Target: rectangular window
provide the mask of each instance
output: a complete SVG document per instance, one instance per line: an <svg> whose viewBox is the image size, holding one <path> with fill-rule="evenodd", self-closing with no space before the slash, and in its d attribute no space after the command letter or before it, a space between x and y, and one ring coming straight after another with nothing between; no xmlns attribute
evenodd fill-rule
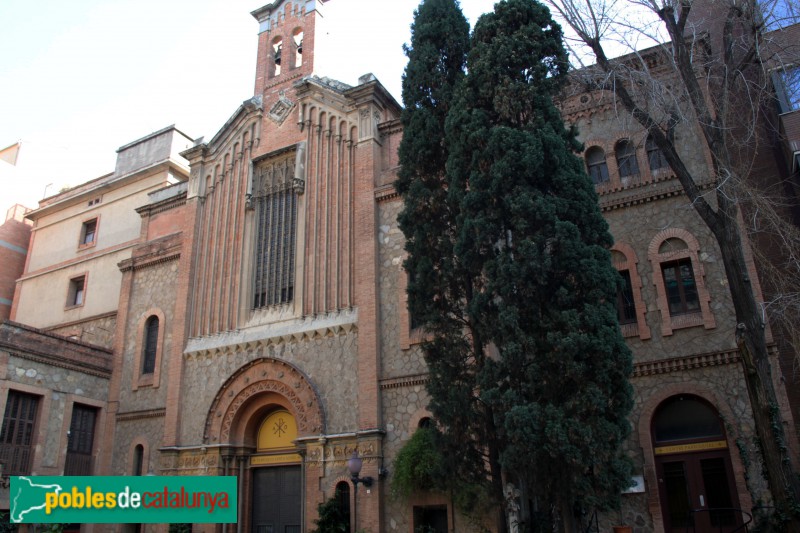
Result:
<svg viewBox="0 0 800 533"><path fill-rule="evenodd" d="M413 521L414 531L422 531L426 533L447 533L449 530L448 526L447 509L446 505L431 505L427 506L413 506Z"/></svg>
<svg viewBox="0 0 800 533"><path fill-rule="evenodd" d="M593 184L596 185L608 182L609 178L608 168L605 162L603 162L589 165L588 170L590 176Z"/></svg>
<svg viewBox="0 0 800 533"><path fill-rule="evenodd" d="M623 270L619 272L623 281L622 285L617 292L617 306L619 323L623 324L636 323L636 313L633 295L631 279L629 270Z"/></svg>
<svg viewBox="0 0 800 533"><path fill-rule="evenodd" d="M0 460L4 465L4 475L26 475L30 473L33 454L34 436L34 429L39 398L40 397L11 390L8 393L7 403L0 433Z"/></svg>
<svg viewBox="0 0 800 533"><path fill-rule="evenodd" d="M81 276L70 280L67 302L68 307L80 306L84 304L85 282L85 276Z"/></svg>
<svg viewBox="0 0 800 533"><path fill-rule="evenodd" d="M81 246L85 246L90 245L95 243L95 240L97 228L97 219L93 219L83 223L81 231L80 244Z"/></svg>
<svg viewBox="0 0 800 533"><path fill-rule="evenodd" d="M794 67L776 71L773 75L773 81L779 106L779 112L784 113L800 110L800 67Z"/></svg>
<svg viewBox="0 0 800 533"><path fill-rule="evenodd" d="M294 298L295 256L297 208L298 193L293 179L294 153L278 161L269 163L259 169L254 177L254 187L253 200L256 211L257 237L256 247L253 307L257 309L291 302Z"/></svg>
<svg viewBox="0 0 800 533"><path fill-rule="evenodd" d="M663 263L661 266L669 308L670 314L675 315L700 311L699 300L691 261L688 257L680 260Z"/></svg>
<svg viewBox="0 0 800 533"><path fill-rule="evenodd" d="M97 411L95 408L74 403L69 432L64 475L92 475L92 454Z"/></svg>

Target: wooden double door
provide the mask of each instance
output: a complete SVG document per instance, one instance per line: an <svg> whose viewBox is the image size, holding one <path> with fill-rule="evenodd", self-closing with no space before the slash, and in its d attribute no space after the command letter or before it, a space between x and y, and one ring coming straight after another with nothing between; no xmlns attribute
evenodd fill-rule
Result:
<svg viewBox="0 0 800 533"><path fill-rule="evenodd" d="M720 451L657 456L656 465L662 511L664 518L666 531L670 533L686 532L701 533L730 533L742 525L741 512L734 510L738 505L728 449Z"/></svg>
<svg viewBox="0 0 800 533"><path fill-rule="evenodd" d="M251 520L253 533L301 533L301 469L299 465L286 466L263 467L252 469L252 478L253 482Z"/></svg>

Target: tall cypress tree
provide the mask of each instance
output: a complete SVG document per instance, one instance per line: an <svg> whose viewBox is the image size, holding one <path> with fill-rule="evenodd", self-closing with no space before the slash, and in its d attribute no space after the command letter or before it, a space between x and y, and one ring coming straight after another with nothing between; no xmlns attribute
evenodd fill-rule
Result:
<svg viewBox="0 0 800 533"><path fill-rule="evenodd" d="M409 60L403 77L402 94L405 107L401 117L404 133L399 149L400 169L396 187L404 199L404 207L399 216L399 225L405 235L408 258L404 266L410 274L408 286L410 311L416 324L432 327L431 321L437 321L436 312L431 305L441 283L440 273L449 271L448 264L452 260L451 238L453 222L446 200L445 165L448 157L445 142L445 121L455 88L464 76L469 39L469 26L456 0L423 0L417 9L411 29L411 44L404 47Z"/></svg>
<svg viewBox="0 0 800 533"><path fill-rule="evenodd" d="M564 84L568 64L560 29L544 6L533 0L503 0L478 21L472 36L465 75L466 24L454 0L424 0L416 14L403 87L405 131L400 150L401 171L397 186L405 201L399 222L407 238L410 310L417 323L433 335L424 352L429 370L430 408L440 428L437 442L449 464L451 488L463 496L486 490L492 502L503 502L503 482L512 481L549 513L552 524L568 529L576 506L604 508L614 506L630 475L618 449L628 432L627 415L631 407L631 358L620 333L613 304L619 279L607 250L612 240L598 207L596 194L576 151L580 148L573 131L566 128L552 100ZM498 513L497 528L505 531L505 513Z"/></svg>
<svg viewBox="0 0 800 533"><path fill-rule="evenodd" d="M632 389L627 379L632 369L631 357L619 330L614 307L618 278L607 251L613 241L598 206L596 193L576 152L580 149L575 130L567 129L553 101L565 82L568 64L561 31L545 6L533 0L504 0L475 24L468 61L468 75L447 117L449 197L461 207L454 253L480 283L469 310L478 338L497 349L498 357L489 358L478 377L481 400L493 411L502 469L534 496L544 509L553 509L550 521L569 529L575 507L604 508L617 506L619 493L629 484L629 468L619 449L629 430L627 416L632 405Z"/></svg>
<svg viewBox="0 0 800 533"><path fill-rule="evenodd" d="M404 134L399 149L401 168L396 186L405 201L398 223L405 234L408 257L404 265L408 274L408 307L415 324L432 334L432 341L426 344L425 355L430 374L428 389L431 396L430 408L443 432L434 436L450 474L439 489L453 489L462 509L473 507L487 482L484 457L485 443L491 436L485 420L491 420L476 392L476 364L471 362L476 354L480 362L484 359L482 343L473 343L466 307L470 299L471 280L454 253L460 205L449 200L446 172L448 150L445 140L445 124L457 87L463 82L469 41L469 26L456 0L423 0L415 14L410 45L405 50L409 60L403 79L403 117Z"/></svg>

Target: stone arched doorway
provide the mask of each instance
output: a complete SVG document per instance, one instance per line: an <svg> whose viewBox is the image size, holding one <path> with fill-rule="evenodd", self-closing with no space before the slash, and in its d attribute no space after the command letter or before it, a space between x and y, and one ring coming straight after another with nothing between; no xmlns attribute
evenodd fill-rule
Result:
<svg viewBox="0 0 800 533"><path fill-rule="evenodd" d="M324 430L324 417L318 395L308 378L294 366L284 361L262 358L251 362L241 368L228 379L215 397L206 419L204 439L207 444L220 447L227 472L239 477L239 516L242 531L264 533L269 531L293 533L303 531L303 511L307 506L306 488L309 484L306 478L310 474L303 466L304 447L302 438L321 435Z"/></svg>
<svg viewBox="0 0 800 533"><path fill-rule="evenodd" d="M660 503L663 515L665 531L669 533L690 530L698 532L728 532L740 527L742 523L741 513L737 511L739 499L734 478L727 438L721 419L716 409L702 398L687 393L670 397L660 404L653 414L651 425L651 432Z"/></svg>

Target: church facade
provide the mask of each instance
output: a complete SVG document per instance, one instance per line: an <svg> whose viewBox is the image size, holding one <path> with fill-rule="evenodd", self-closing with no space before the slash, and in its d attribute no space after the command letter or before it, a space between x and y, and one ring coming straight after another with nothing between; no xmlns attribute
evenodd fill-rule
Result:
<svg viewBox="0 0 800 533"><path fill-rule="evenodd" d="M406 307L403 237L395 221L403 203L394 188L401 131L399 103L369 74L354 87L317 75L324 53L321 10L335 8L324 0L277 0L252 13L260 25L254 96L243 102L210 142L192 141L171 127L122 148L116 173L55 196L29 215L34 222L29 262L18 284L11 318L47 332L11 323L4 329L59 338L74 352L68 371L87 374L91 387L36 382L36 375L10 368L23 352L6 336L0 346L4 426L17 395L49 411L30 418L32 459L23 473L61 473L65 460L58 458L75 404L95 412L89 451L92 473L106 475L235 475L239 485L239 525L194 525L196 531L300 532L313 530L318 504L336 496L350 515L350 531L413 532L423 524L437 531L480 531L484 526L457 513L445 495L429 493L402 500L391 495L392 460L414 431L429 419L421 332L412 328ZM708 230L691 209L665 162L639 130L620 121L608 94L578 94L561 102L565 120L580 127L587 165L615 241L611 256L626 283L619 302L620 326L634 355L635 404L626 451L633 458L635 484L623 497L623 511L600 518L603 528L626 524L641 532L678 531L689 509L721 507L746 510L770 498L758 465L751 409L734 340L735 319L718 250ZM774 368L787 433L797 439L775 349ZM685 131L681 147L699 169L709 162ZM51 254L60 231L76 233L77 249ZM360 475L373 483L353 485L346 463L355 454L364 461ZM58 346L36 359L34 345L23 360L57 367ZM721 517L723 527L740 527L745 515L733 511ZM113 215L96 215L112 196L120 199ZM63 299L67 300L42 309L41 301ZM709 513L699 512L698 523L711 520ZM758 271L751 261L752 278L758 287ZM104 231L119 239L104 244Z"/></svg>

